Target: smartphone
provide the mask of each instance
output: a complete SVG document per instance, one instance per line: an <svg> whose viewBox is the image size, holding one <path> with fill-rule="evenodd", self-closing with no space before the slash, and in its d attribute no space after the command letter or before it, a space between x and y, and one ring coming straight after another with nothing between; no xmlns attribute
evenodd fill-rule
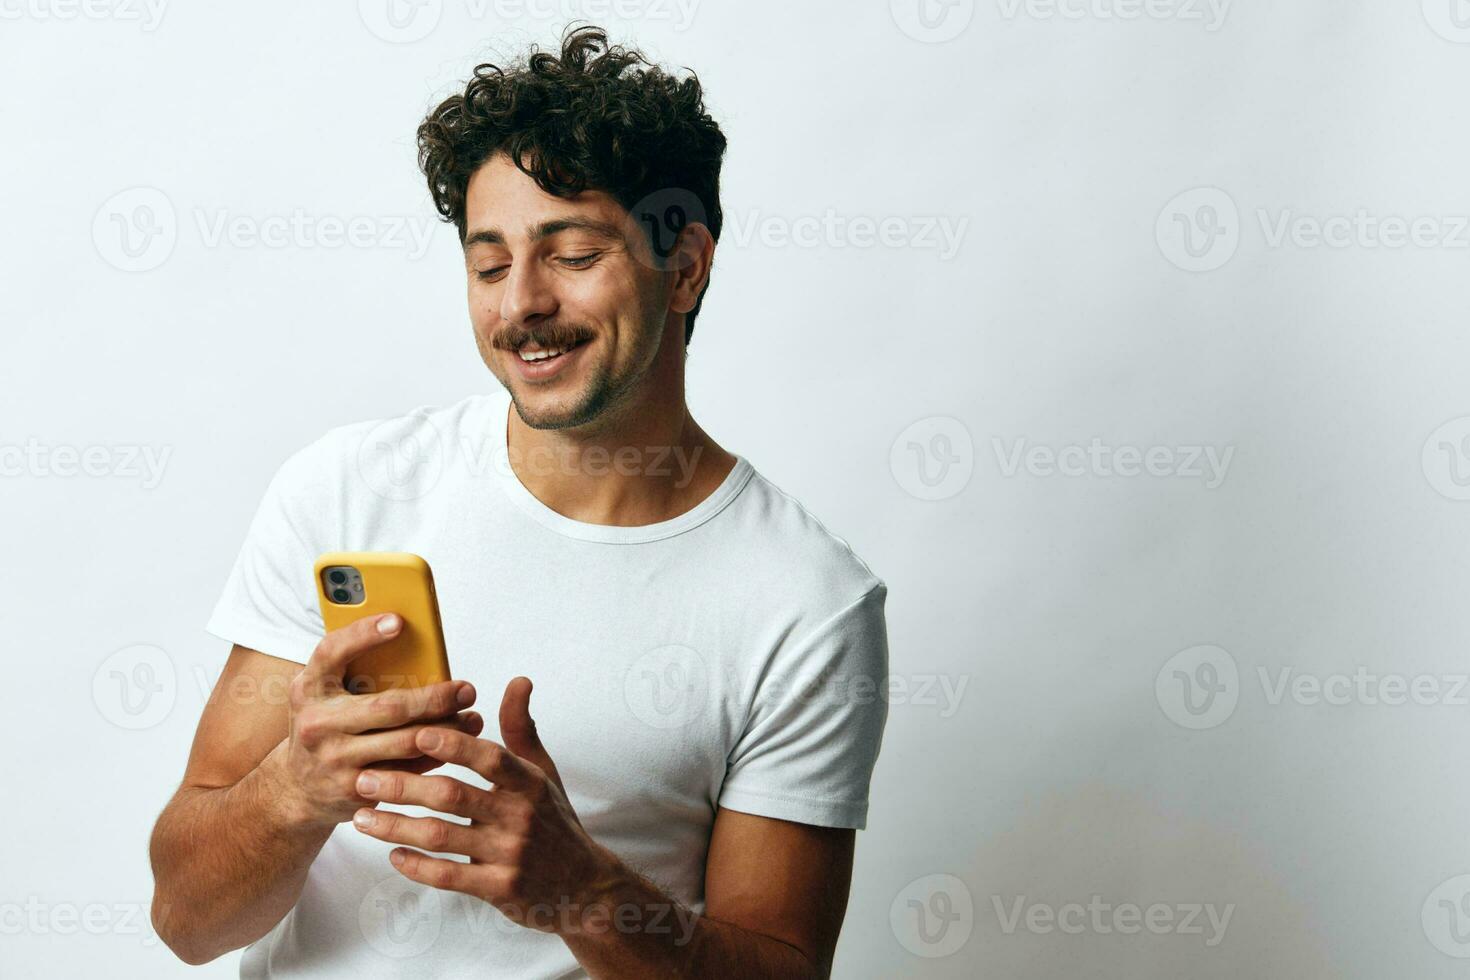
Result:
<svg viewBox="0 0 1470 980"><path fill-rule="evenodd" d="M425 559L410 553L372 552L332 552L318 558L313 569L325 630L333 631L365 617L390 612L398 614L404 623L399 636L353 660L349 665L344 680L347 691L360 694L402 687L417 687L452 679L431 569Z"/></svg>

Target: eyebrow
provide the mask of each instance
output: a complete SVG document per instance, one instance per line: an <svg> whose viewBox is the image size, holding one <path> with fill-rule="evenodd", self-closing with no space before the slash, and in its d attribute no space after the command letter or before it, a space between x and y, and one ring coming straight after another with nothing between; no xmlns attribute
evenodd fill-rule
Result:
<svg viewBox="0 0 1470 980"><path fill-rule="evenodd" d="M614 240L622 240L622 230L611 223L582 218L560 218L546 221L534 226L530 230L531 241L541 241L565 231L576 230L588 232L598 236ZM463 242L465 250L477 244L506 245L505 234L499 229L493 227L474 231L468 235Z"/></svg>

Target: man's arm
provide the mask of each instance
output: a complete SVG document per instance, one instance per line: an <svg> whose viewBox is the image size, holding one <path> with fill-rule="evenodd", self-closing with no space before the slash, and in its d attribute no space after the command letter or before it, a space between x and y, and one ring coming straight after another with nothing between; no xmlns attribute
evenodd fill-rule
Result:
<svg viewBox="0 0 1470 980"><path fill-rule="evenodd" d="M457 680L410 691L354 696L341 689L341 675L350 659L397 634L398 625L380 634L374 617L327 635L305 667L236 645L202 715L182 784L156 822L149 847L156 884L151 917L158 934L185 963L200 964L259 939L279 921L298 899L312 861L337 824L366 802L351 790L361 767L374 764L422 772L440 764L422 757L412 742L424 719L446 719L473 701L473 688ZM477 713L455 715L452 725L472 735L484 726Z"/></svg>
<svg viewBox="0 0 1470 980"><path fill-rule="evenodd" d="M288 811L280 760L289 721L284 692L301 665L235 646L198 724L183 782L158 819L149 845L156 885L151 916L159 936L188 964L201 964L264 935L295 902L304 883L306 871L332 827L307 828L297 815ZM231 696L252 686L261 694L254 700Z"/></svg>
<svg viewBox="0 0 1470 980"><path fill-rule="evenodd" d="M706 867L706 910L703 916L692 916L651 883L624 868L622 880L611 889L607 900L614 917L622 907L635 927L604 931L567 934L564 940L589 974L598 980L627 977L774 978L824 978L830 975L832 959L848 901L855 831L823 828L720 809L715 820ZM667 930L655 922L653 909L671 910Z"/></svg>

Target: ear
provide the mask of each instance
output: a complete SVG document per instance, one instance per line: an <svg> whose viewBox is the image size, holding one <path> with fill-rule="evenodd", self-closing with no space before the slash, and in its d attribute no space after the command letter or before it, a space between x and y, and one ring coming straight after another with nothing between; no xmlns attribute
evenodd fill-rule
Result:
<svg viewBox="0 0 1470 980"><path fill-rule="evenodd" d="M670 309L673 313L685 314L693 310L709 278L716 244L709 230L704 224L696 222L688 225L680 232L674 253L669 258L667 267L671 276Z"/></svg>

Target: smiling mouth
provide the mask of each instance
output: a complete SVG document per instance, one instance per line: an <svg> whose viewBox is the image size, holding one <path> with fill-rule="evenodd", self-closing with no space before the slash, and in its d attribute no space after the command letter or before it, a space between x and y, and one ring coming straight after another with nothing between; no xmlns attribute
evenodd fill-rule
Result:
<svg viewBox="0 0 1470 980"><path fill-rule="evenodd" d="M551 347L543 347L533 341L529 341L520 347L516 352L521 361L528 363L542 364L553 361L578 348L588 342L583 340L568 344Z"/></svg>

